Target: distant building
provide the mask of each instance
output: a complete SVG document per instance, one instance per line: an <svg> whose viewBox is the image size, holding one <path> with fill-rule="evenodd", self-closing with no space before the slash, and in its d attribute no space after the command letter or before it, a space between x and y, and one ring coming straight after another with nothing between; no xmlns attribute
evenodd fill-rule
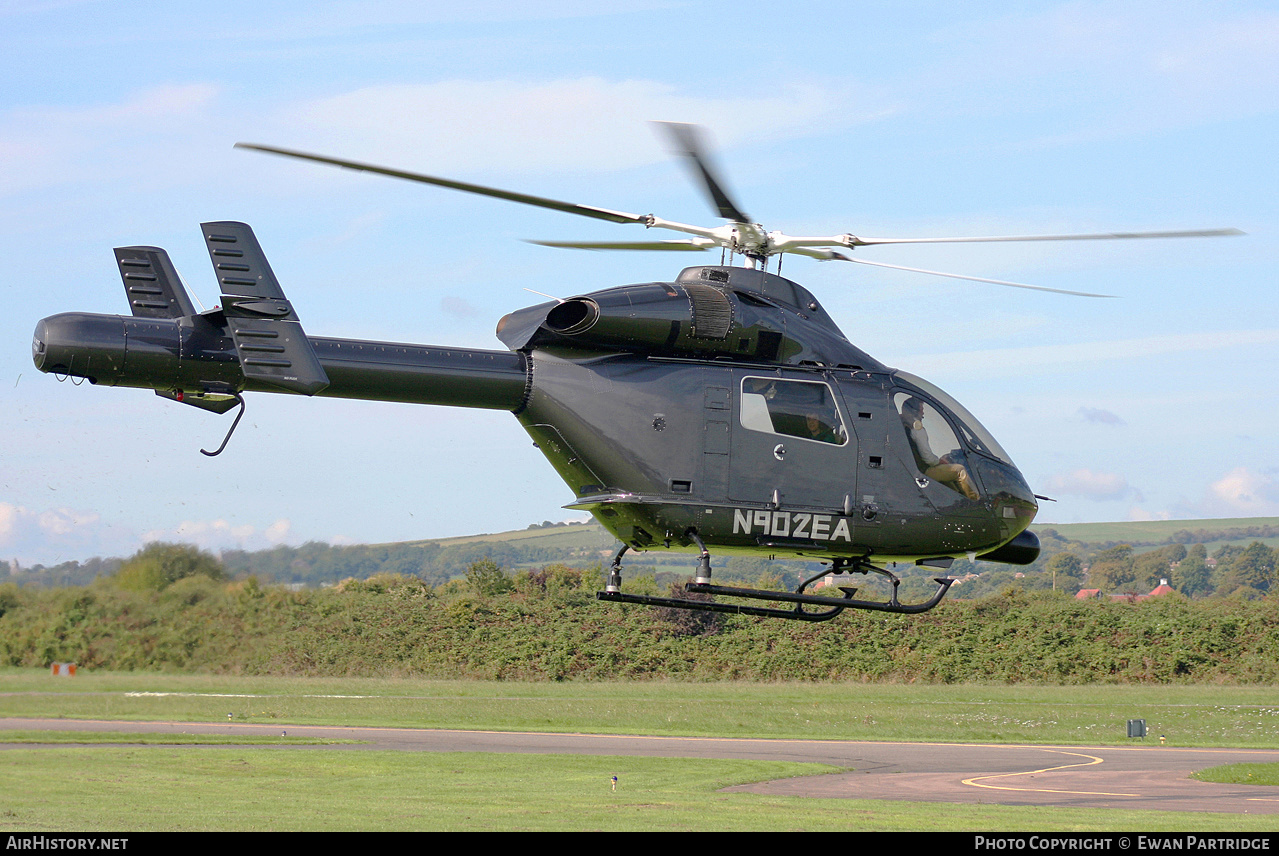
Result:
<svg viewBox="0 0 1279 856"><path fill-rule="evenodd" d="M1097 600L1108 599L1116 601L1139 602L1154 597L1161 596L1177 592L1171 587L1166 579L1161 579L1160 584L1147 594L1117 594L1103 595L1100 589L1082 589L1076 594L1076 599L1083 600Z"/></svg>

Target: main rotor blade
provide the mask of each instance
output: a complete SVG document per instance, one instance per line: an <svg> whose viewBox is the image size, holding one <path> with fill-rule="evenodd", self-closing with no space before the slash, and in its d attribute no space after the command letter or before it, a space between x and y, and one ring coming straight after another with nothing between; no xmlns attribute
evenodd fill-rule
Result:
<svg viewBox="0 0 1279 856"><path fill-rule="evenodd" d="M618 223L646 223L648 217L509 191L363 163L269 146L240 142L237 147L322 163L359 171L365 171L467 192Z"/></svg>
<svg viewBox="0 0 1279 856"><path fill-rule="evenodd" d="M1247 234L1240 230L1233 228L1220 229L1176 231L1142 232L1121 232L1107 233L1013 236L947 237L931 238L863 238L850 235L851 246L863 246L895 244L942 243L1012 242L1090 240L1167 238L1210 237L1234 236Z"/></svg>
<svg viewBox="0 0 1279 856"><path fill-rule="evenodd" d="M645 250L668 251L702 251L714 246L713 242L703 239L690 239L688 240L676 240L636 242L597 241L593 242L579 241L555 241L529 240L528 243L549 247L597 250Z"/></svg>
<svg viewBox="0 0 1279 856"><path fill-rule="evenodd" d="M834 250L810 247L792 247L781 252L788 254L800 255L823 261L837 260L852 261L849 257Z"/></svg>
<svg viewBox="0 0 1279 856"><path fill-rule="evenodd" d="M751 223L750 218L732 201L711 169L709 156L705 152L701 142L698 126L689 124L669 122L654 122L654 124L665 128L680 154L687 158L721 217L737 223Z"/></svg>
<svg viewBox="0 0 1279 856"><path fill-rule="evenodd" d="M906 271L994 284L1012 287L1076 296L1100 298L1112 298L1117 296L1072 291L979 277L936 271L853 258L839 254L833 254L830 258L838 260Z"/></svg>

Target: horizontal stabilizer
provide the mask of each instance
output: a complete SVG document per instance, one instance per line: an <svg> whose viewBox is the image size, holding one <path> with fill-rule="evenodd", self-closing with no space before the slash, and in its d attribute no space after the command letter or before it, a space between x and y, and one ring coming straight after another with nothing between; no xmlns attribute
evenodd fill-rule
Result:
<svg viewBox="0 0 1279 856"><path fill-rule="evenodd" d="M251 228L245 223L225 221L202 224L202 229L222 294L222 308L245 378L306 395L314 395L329 385L329 380L291 304L286 298Z"/></svg>
<svg viewBox="0 0 1279 856"><path fill-rule="evenodd" d="M133 315L137 317L156 318L176 318L195 315L196 311L166 251L157 247L135 246L114 249L116 259Z"/></svg>

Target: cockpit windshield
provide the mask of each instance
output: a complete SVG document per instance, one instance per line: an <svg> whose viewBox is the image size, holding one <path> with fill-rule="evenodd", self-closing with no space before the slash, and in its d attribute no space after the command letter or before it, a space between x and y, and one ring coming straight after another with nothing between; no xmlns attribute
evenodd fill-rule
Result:
<svg viewBox="0 0 1279 856"><path fill-rule="evenodd" d="M898 371L894 374L899 380L916 387L949 411L959 426L966 442L974 449L998 459L1012 466L1012 462L1007 453L973 415L951 396L929 382L903 371Z"/></svg>

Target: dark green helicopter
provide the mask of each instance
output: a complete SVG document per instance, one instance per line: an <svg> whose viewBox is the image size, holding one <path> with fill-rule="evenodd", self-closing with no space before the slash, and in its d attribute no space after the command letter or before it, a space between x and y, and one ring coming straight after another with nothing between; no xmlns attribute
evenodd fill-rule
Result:
<svg viewBox="0 0 1279 856"><path fill-rule="evenodd" d="M890 564L911 563L944 571L960 556L1027 565L1039 555L1038 538L1027 529L1037 511L1037 497L995 438L959 403L931 383L883 364L850 343L815 297L799 284L767 271L769 258L789 253L1083 296L1102 296L872 262L841 253L879 244L1181 237L1239 234L1238 230L962 238L795 237L763 230L732 201L713 171L693 126L663 123L727 225L706 228L266 146L242 147L401 178L599 219L685 233L684 239L640 242L536 242L556 247L696 251L720 248L731 264L685 268L674 281L628 285L532 306L504 316L496 327L505 352L307 336L248 225L232 221L201 224L222 294L220 307L197 313L164 249L130 246L114 250L133 315L58 314L37 323L32 356L39 370L107 385L155 389L157 395L217 413L241 408L217 453L222 451L244 412L244 391L271 392L508 410L513 413L577 497L568 507L589 512L622 543L599 599L821 622L851 608L903 613L925 612L941 601L953 580L937 576L938 589L926 603L902 604ZM699 552L693 600L623 594L620 563L626 551L662 548ZM787 592L713 585L710 548L720 553L797 557L829 563L829 569ZM833 597L805 591L820 575L873 572L889 578L889 600L859 600L850 585ZM738 599L790 604L790 608L741 604Z"/></svg>

